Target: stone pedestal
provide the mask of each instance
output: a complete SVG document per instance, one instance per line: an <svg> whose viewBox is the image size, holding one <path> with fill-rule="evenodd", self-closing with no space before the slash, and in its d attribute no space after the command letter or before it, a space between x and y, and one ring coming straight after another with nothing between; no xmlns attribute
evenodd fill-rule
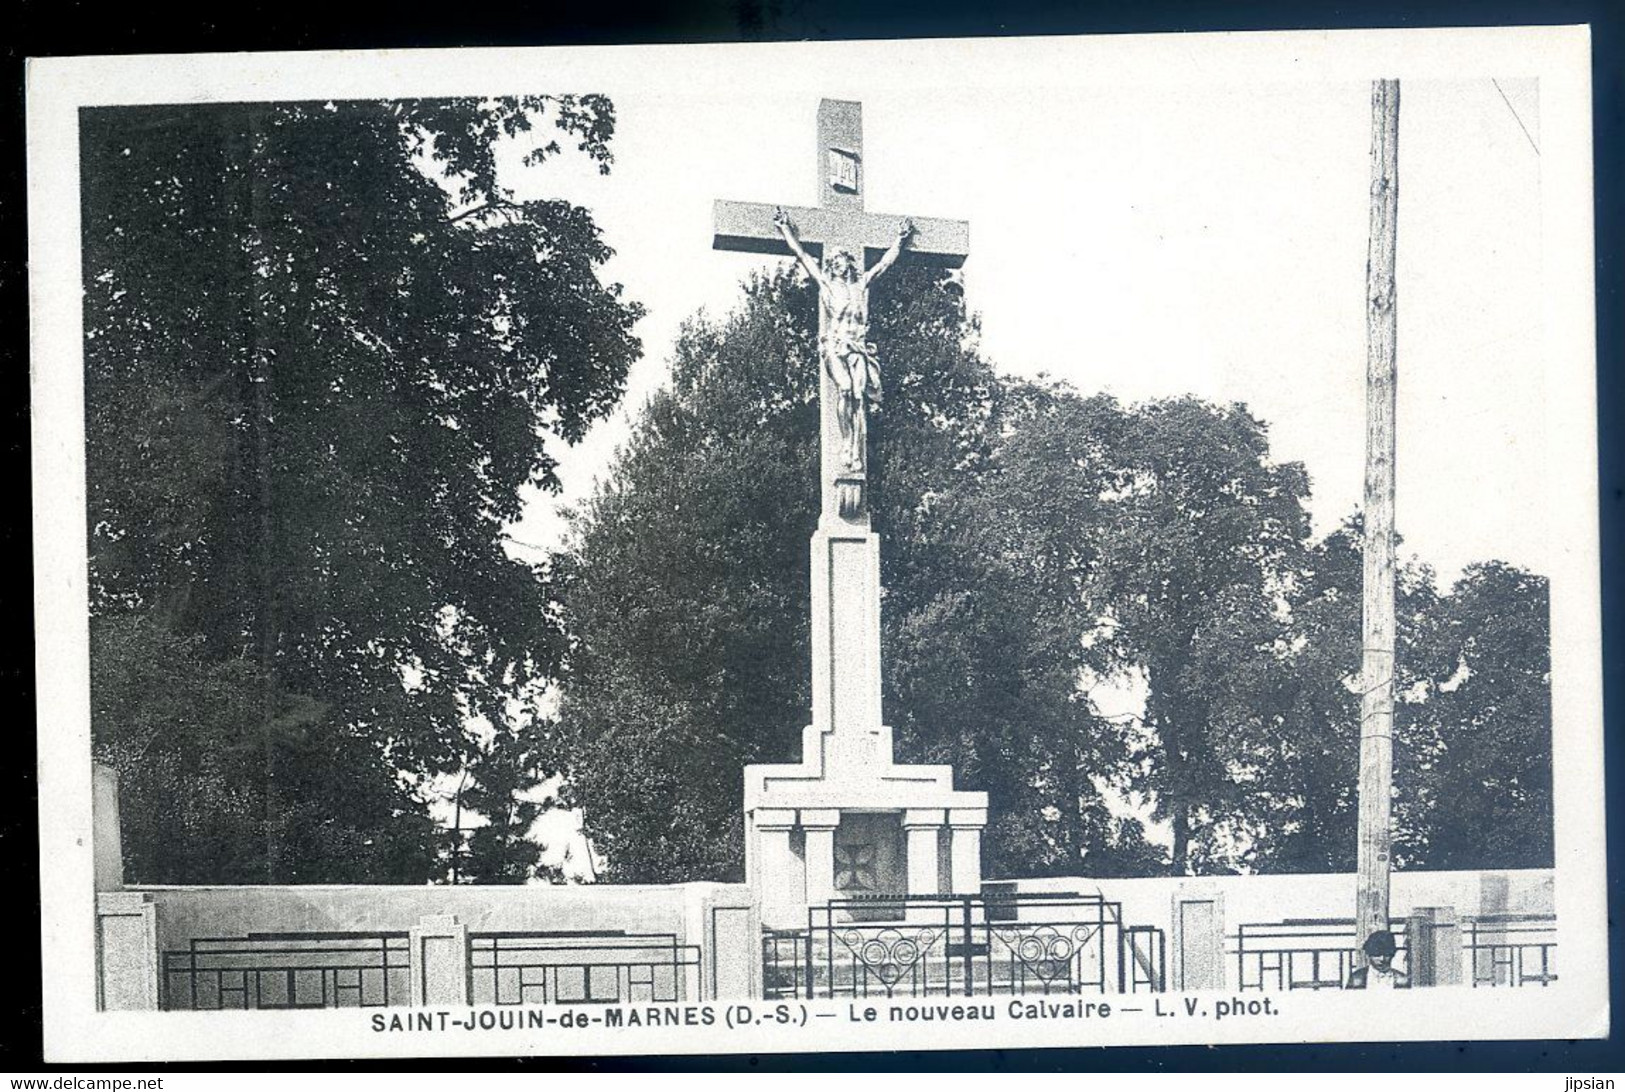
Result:
<svg viewBox="0 0 1625 1092"><path fill-rule="evenodd" d="M747 876L760 893L763 924L778 928L806 926L809 906L823 906L830 899L874 895L977 894L980 889L980 839L987 815L986 793L955 790L951 767L894 764L891 731L881 718L879 541L864 514L853 520L828 507L812 540L813 722L804 729L800 763L750 766L745 769ZM855 916L843 910L837 921Z"/></svg>
<svg viewBox="0 0 1625 1092"><path fill-rule="evenodd" d="M881 719L881 546L866 514L843 518L831 499L812 541L812 723L801 732L801 763L786 765L749 765L744 772L744 811L746 815L746 873L761 892L763 924L784 929L808 924L808 907L860 895L977 894L981 886L981 831L988 820L988 797L954 789L954 772L945 765L899 765L892 761L892 731Z"/></svg>

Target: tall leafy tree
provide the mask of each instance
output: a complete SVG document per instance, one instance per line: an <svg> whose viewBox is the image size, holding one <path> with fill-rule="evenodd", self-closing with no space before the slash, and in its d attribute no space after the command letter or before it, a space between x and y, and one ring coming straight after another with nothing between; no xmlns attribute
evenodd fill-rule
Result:
<svg viewBox="0 0 1625 1092"><path fill-rule="evenodd" d="M1395 857L1402 866L1457 869L1549 867L1554 863L1553 846L1549 591L1547 579L1501 561L1471 564L1416 626L1417 680L1410 692L1396 758L1398 830Z"/></svg>
<svg viewBox="0 0 1625 1092"><path fill-rule="evenodd" d="M1271 460L1265 426L1239 405L1220 406L1185 397L1148 403L1130 413L1117 451L1103 531L1088 593L1103 620L1099 636L1118 669L1139 677L1146 694L1143 724L1129 746L1125 786L1153 801L1153 816L1171 826L1170 869L1176 874L1219 867L1232 832L1230 821L1253 790L1254 773L1270 756L1247 751L1245 743L1280 715L1277 658L1288 635L1288 600L1301 571L1308 534L1308 481L1301 465Z"/></svg>
<svg viewBox="0 0 1625 1092"><path fill-rule="evenodd" d="M1109 646L1091 639L1098 625L1098 608L1089 593L1111 509L1107 499L1118 472L1118 452L1130 418L1108 395L1085 398L1065 386L1007 381L1001 382L995 446L984 470L924 505L918 565L932 567L917 583L929 596L905 616L911 641L898 642L914 654L898 663L895 714L932 761L953 761L995 804L985 839L989 863L1003 875L1142 874L1159 855L1138 819L1114 812L1107 799L1123 780L1125 738L1121 727L1093 712L1086 683L1115 669Z"/></svg>
<svg viewBox="0 0 1625 1092"><path fill-rule="evenodd" d="M599 490L574 517L571 546L556 565L564 590L564 621L573 639L554 734L568 777L567 801L583 808L585 829L607 861L606 878L634 882L716 879L741 873L740 781L743 764L790 755L807 707L809 647L806 623L796 610L808 572L806 535L816 508L814 364L803 343L816 320L814 293L788 277L754 282L744 309L719 327L699 320L686 326L674 353L672 386L654 394Z"/></svg>
<svg viewBox="0 0 1625 1092"><path fill-rule="evenodd" d="M989 792L988 875L1142 875L1155 871L1320 870L1352 867L1358 734L1359 522L1312 543L1303 468L1271 457L1266 427L1240 406L1173 398L1130 407L1062 387L999 380L963 351L972 329L945 282L917 282L877 306L877 336L892 379L878 442L886 710L902 761L950 762L962 784ZM811 292L792 276L753 282L742 309L720 324L691 324L676 356L673 387L655 396L598 494L577 515L567 571L566 623L575 638L555 729L574 797L614 879L659 880L737 875L740 859L739 770L745 763L792 759L807 710L807 538L817 511ZM1469 859L1445 835L1456 808L1544 827L1524 849L1510 831L1476 838L1480 860L1535 860L1548 823L1541 803L1543 660L1512 651L1544 640L1535 622L1502 627L1486 603L1514 603L1522 618L1544 618L1538 579L1493 565L1441 598L1429 570L1413 561L1400 572L1399 864L1418 867ZM1090 687L1116 683L1144 693L1144 716L1114 724L1092 711ZM1521 751L1498 780L1451 751L1487 743ZM1145 818L1165 824L1172 847L1150 841Z"/></svg>
<svg viewBox="0 0 1625 1092"><path fill-rule="evenodd" d="M518 515L522 485L555 488L553 444L574 441L615 403L638 345L630 330L640 310L597 274L610 252L587 211L561 201L516 202L498 180L496 146L505 137L530 141L533 164L571 142L607 170L614 111L602 96L87 109L83 115L87 450L97 749L124 770L131 831L163 831L165 809L198 794L197 765L209 769L199 824L135 849L139 879L421 879L434 869L415 779L469 760L468 717L504 724L504 697L556 665L562 646L546 574L505 554L502 527Z"/></svg>

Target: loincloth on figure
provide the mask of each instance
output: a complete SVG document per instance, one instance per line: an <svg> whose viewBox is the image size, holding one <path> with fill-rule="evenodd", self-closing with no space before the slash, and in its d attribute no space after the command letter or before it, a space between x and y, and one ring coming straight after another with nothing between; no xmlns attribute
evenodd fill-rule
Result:
<svg viewBox="0 0 1625 1092"><path fill-rule="evenodd" d="M873 405L879 405L882 400L881 377L876 347L873 343L850 337L831 335L821 340L826 367L837 386L847 397L864 400Z"/></svg>

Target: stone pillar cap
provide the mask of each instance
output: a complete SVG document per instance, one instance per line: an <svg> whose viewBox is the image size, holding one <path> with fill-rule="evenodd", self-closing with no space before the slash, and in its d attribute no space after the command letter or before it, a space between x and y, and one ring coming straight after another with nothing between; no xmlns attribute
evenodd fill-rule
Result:
<svg viewBox="0 0 1625 1092"><path fill-rule="evenodd" d="M755 826L760 829L788 829L794 827L796 822L796 813L794 809L764 808L758 808L753 810L751 818Z"/></svg>
<svg viewBox="0 0 1625 1092"><path fill-rule="evenodd" d="M932 827L941 827L946 825L946 813L944 809L929 808L921 809L910 809L904 810L902 824L905 828Z"/></svg>
<svg viewBox="0 0 1625 1092"><path fill-rule="evenodd" d="M833 829L839 825L841 813L839 809L801 809L799 813L800 825L806 829Z"/></svg>
<svg viewBox="0 0 1625 1092"><path fill-rule="evenodd" d="M415 928L421 931L448 930L454 930L461 927L458 917L454 914L429 914L420 917Z"/></svg>

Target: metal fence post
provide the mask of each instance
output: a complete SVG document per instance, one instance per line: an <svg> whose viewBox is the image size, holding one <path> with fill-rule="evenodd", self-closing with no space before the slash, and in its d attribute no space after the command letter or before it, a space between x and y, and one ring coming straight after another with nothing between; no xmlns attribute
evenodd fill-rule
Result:
<svg viewBox="0 0 1625 1092"><path fill-rule="evenodd" d="M963 946L961 956L964 966L963 976L965 997L974 996L974 976L972 938L972 896L966 895L962 899Z"/></svg>
<svg viewBox="0 0 1625 1092"><path fill-rule="evenodd" d="M814 926L813 922L815 907L809 904L807 911L807 927L805 941L805 992L804 997L808 1000L814 999Z"/></svg>

